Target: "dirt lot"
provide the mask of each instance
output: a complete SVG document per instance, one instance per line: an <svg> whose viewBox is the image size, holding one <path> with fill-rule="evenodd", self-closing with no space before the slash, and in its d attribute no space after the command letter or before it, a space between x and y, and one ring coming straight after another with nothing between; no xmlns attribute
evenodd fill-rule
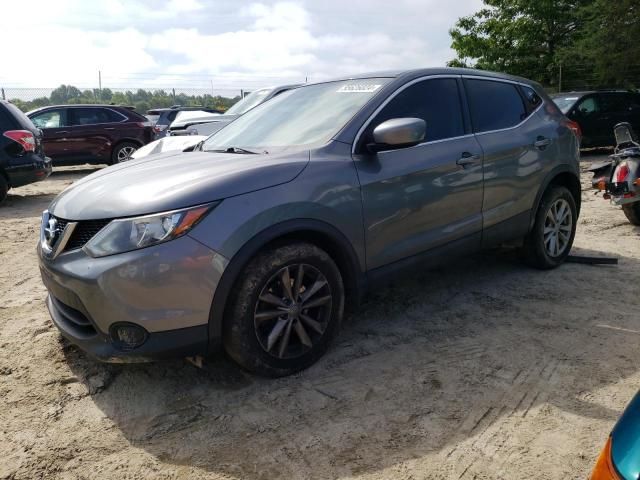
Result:
<svg viewBox="0 0 640 480"><path fill-rule="evenodd" d="M397 284L371 296L360 312L350 317L333 348L316 366L296 376L277 380L255 378L238 370L225 358L212 360L202 371L183 361L141 365L115 366L98 364L61 340L44 307L45 290L40 281L35 250L40 213L60 190L90 171L84 168L60 170L45 182L12 191L0 215L0 478L23 479L46 478L362 478L547 479L586 478L611 426L640 385L640 228L629 225L622 212L585 190L575 251L619 255L619 267L598 267L570 264L550 273L526 269L511 252L489 252Z"/></svg>

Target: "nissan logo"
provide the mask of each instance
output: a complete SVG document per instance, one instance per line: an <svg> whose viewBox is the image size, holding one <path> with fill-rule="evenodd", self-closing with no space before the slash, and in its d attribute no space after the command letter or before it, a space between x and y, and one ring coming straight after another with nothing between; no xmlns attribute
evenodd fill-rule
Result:
<svg viewBox="0 0 640 480"><path fill-rule="evenodd" d="M44 230L45 240L48 246L51 248L55 242L57 234L57 220L52 217L48 219L48 223Z"/></svg>

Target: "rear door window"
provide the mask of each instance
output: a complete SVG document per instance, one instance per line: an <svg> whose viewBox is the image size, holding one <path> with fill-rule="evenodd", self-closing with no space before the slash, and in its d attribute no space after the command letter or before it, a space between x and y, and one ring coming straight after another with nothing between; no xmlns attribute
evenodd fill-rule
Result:
<svg viewBox="0 0 640 480"><path fill-rule="evenodd" d="M107 109L97 108L72 108L69 110L70 124L74 126L92 125L108 123L113 123Z"/></svg>
<svg viewBox="0 0 640 480"><path fill-rule="evenodd" d="M397 95L382 109L368 128L368 132L365 137L370 138L375 127L385 121L394 118L411 117L423 119L426 124L426 132L425 141L432 141L462 136L465 131L457 80L452 78L422 80L406 88Z"/></svg>
<svg viewBox="0 0 640 480"><path fill-rule="evenodd" d="M465 79L465 84L473 126L476 133L498 130L512 127L517 125L527 117L527 112L522 98L515 84L489 80Z"/></svg>
<svg viewBox="0 0 640 480"><path fill-rule="evenodd" d="M122 114L116 111L111 109L106 108L104 109L100 109L106 116L106 121L103 123L114 123L121 122L127 120L127 117L126 117Z"/></svg>
<svg viewBox="0 0 640 480"><path fill-rule="evenodd" d="M599 99L601 106L603 112L608 113L617 113L624 112L629 110L629 95L624 93L613 93L611 94L600 94Z"/></svg>

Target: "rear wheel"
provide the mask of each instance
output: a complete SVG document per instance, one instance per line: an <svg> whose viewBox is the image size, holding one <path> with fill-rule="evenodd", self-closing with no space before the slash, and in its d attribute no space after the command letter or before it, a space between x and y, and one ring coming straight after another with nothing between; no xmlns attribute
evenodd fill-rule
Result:
<svg viewBox="0 0 640 480"><path fill-rule="evenodd" d="M522 252L524 260L530 266L541 269L548 269L555 268L564 262L570 252L575 235L577 220L577 210L575 200L567 188L561 186L551 185L544 194L537 211L534 226L525 239Z"/></svg>
<svg viewBox="0 0 640 480"><path fill-rule="evenodd" d="M236 285L225 316L224 346L228 354L244 368L263 375L280 376L291 374L310 366L326 351L332 338L338 330L344 307L344 289L340 271L327 253L315 246L307 243L295 243L261 252L250 262Z"/></svg>
<svg viewBox="0 0 640 480"><path fill-rule="evenodd" d="M116 164L125 161L129 160L131 156L139 147L136 143L130 142L123 142L116 145L112 152L111 159L111 165Z"/></svg>
<svg viewBox="0 0 640 480"><path fill-rule="evenodd" d="M640 202L635 202L627 205L623 205L623 211L631 224L636 225L640 225Z"/></svg>

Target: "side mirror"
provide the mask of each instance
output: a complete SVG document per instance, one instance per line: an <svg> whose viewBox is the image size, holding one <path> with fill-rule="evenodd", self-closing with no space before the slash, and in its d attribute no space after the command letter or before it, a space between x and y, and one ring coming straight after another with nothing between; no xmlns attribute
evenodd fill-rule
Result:
<svg viewBox="0 0 640 480"><path fill-rule="evenodd" d="M386 150L409 147L419 144L424 140L426 132L426 122L422 119L408 117L402 118L390 119L378 125L373 131L373 143L367 145L368 150L373 153Z"/></svg>

